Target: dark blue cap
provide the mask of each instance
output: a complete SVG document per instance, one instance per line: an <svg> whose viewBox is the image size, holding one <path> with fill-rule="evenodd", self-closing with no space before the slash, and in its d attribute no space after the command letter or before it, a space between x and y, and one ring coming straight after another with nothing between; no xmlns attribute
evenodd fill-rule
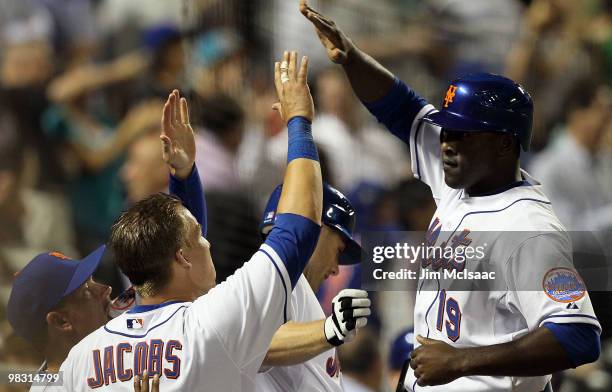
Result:
<svg viewBox="0 0 612 392"><path fill-rule="evenodd" d="M402 369L404 363L409 356L411 352L414 348L414 332L412 328L409 328L399 333L393 341L390 348L389 357L389 368L393 370L398 370Z"/></svg>
<svg viewBox="0 0 612 392"><path fill-rule="evenodd" d="M454 80L447 89L442 102L442 107L440 111L426 115L423 120L449 130L468 131L493 131L511 133L517 137L523 150L528 151L530 146L532 130L533 114L533 100L526 90L511 79L498 75L486 73L476 73Z"/></svg>
<svg viewBox="0 0 612 392"><path fill-rule="evenodd" d="M163 24L154 26L144 31L142 37L142 42L145 47L150 50L156 50L163 46L163 45L171 40L181 38L181 32L177 28L172 25L165 25Z"/></svg>
<svg viewBox="0 0 612 392"><path fill-rule="evenodd" d="M344 265L350 265L359 263L361 259L361 246L353 239L353 232L355 227L356 217L355 210L348 199L340 191L325 183L323 185L323 205L322 222L328 226L333 228L339 232L345 241L346 246L339 258L339 264ZM260 224L260 231L263 236L267 235L271 230L274 224L276 217L276 211L282 190L282 183L272 193L265 208L262 221Z"/></svg>
<svg viewBox="0 0 612 392"><path fill-rule="evenodd" d="M40 254L34 258L17 274L13 284L7 308L8 319L15 333L32 342L46 327L46 315L65 297L69 295L86 282L99 265L106 247L102 246L81 260L74 260L57 252L46 253Z"/></svg>

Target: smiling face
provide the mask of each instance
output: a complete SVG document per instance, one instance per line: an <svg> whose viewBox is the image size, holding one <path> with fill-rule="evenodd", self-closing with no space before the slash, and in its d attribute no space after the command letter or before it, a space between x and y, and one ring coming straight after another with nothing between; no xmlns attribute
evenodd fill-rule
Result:
<svg viewBox="0 0 612 392"><path fill-rule="evenodd" d="M444 178L447 185L454 189L479 190L490 190L491 184L496 183L495 178L501 170L500 166L508 165L517 162L518 154L512 159L507 159L507 149L514 148L518 153L515 137L508 134L497 132L467 132L442 129L440 137L441 149L441 157L444 173ZM512 143L514 147L507 145Z"/></svg>
<svg viewBox="0 0 612 392"><path fill-rule="evenodd" d="M317 291L322 282L331 276L336 276L339 272L339 256L344 250L345 246L345 242L341 235L335 230L325 225L323 225L316 247L304 271L304 274L313 290Z"/></svg>

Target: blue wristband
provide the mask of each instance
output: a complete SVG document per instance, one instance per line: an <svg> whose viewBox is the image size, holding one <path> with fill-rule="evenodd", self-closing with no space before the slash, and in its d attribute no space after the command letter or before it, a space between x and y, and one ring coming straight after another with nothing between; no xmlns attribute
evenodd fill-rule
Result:
<svg viewBox="0 0 612 392"><path fill-rule="evenodd" d="M194 165L190 174L186 179L180 179L170 174L169 189L170 194L174 195L180 198L183 204L192 214L201 225L202 227L202 234L205 238L207 235L207 211L203 188L196 165Z"/></svg>
<svg viewBox="0 0 612 392"><path fill-rule="evenodd" d="M288 144L287 163L288 163L295 159L304 158L319 161L317 149L312 136L311 123L309 120L301 116L291 117L288 123Z"/></svg>

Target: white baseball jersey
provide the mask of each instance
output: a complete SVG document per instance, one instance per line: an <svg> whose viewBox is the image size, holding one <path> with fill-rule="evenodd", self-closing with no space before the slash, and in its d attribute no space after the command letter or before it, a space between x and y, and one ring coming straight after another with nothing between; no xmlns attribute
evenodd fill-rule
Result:
<svg viewBox="0 0 612 392"><path fill-rule="evenodd" d="M89 335L72 349L62 367L65 389L70 391L109 390L133 391L133 377L147 369L149 373L161 373L160 391L249 391L254 389L254 380L267 351L273 335L284 321L291 283L284 263L270 246L263 244L247 263L226 280L193 302L170 302L157 305L139 305L112 320Z"/></svg>
<svg viewBox="0 0 612 392"><path fill-rule="evenodd" d="M263 373L259 373L256 378L256 391L261 392L276 391L280 392L301 391L343 391L339 362L336 349L332 348L306 362L293 366L275 367ZM305 277L302 274L291 296L291 307L288 319L297 322L309 322L324 319L325 315L314 293Z"/></svg>
<svg viewBox="0 0 612 392"><path fill-rule="evenodd" d="M541 185L523 171L523 182L486 196L471 197L463 190L450 188L445 184L440 155L440 128L422 121L422 117L436 109L427 104L418 114L411 128L410 145L414 176L430 186L437 208L429 228L426 242L438 245L444 242L476 247L483 244L485 256L480 262L489 264L484 269L497 271L495 290L453 291L458 279L420 278L415 306L415 333L459 347L484 346L512 341L542 326L545 322L566 323L588 323L600 328L587 292L580 277L573 269L569 236L553 212L550 202L541 189ZM475 376L460 378L448 384L434 387L419 387L413 371L410 367L404 383L408 391L522 391L537 392L543 390L551 377L503 377ZM448 270L483 271L483 265L477 260L469 258L463 263L424 259L419 272ZM558 282L567 282L569 289L558 290Z"/></svg>

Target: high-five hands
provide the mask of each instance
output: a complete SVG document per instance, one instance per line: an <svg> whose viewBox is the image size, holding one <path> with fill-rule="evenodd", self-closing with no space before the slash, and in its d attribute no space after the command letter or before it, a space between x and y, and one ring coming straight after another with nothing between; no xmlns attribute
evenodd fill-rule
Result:
<svg viewBox="0 0 612 392"><path fill-rule="evenodd" d="M300 12L313 24L316 29L317 34L321 42L326 49L328 57L335 63L340 64L344 64L349 60L351 52L354 50L354 45L351 41L336 25L332 20L313 9L307 4L306 0L300 0Z"/></svg>
<svg viewBox="0 0 612 392"><path fill-rule="evenodd" d="M302 116L312 122L314 115L314 103L307 83L308 63L308 56L303 56L298 72L297 63L297 52L293 51L291 52L285 51L282 62L276 62L274 67L275 85L279 102L274 104L273 108L279 112L283 120L287 122L292 118L298 116Z"/></svg>
<svg viewBox="0 0 612 392"><path fill-rule="evenodd" d="M187 102L185 98L181 98L178 90L174 90L169 96L164 106L161 124L162 126L160 137L162 144L163 161L170 167L172 174L181 179L187 178L190 174L195 162L195 156L196 152L194 132L189 122L189 112Z"/></svg>

